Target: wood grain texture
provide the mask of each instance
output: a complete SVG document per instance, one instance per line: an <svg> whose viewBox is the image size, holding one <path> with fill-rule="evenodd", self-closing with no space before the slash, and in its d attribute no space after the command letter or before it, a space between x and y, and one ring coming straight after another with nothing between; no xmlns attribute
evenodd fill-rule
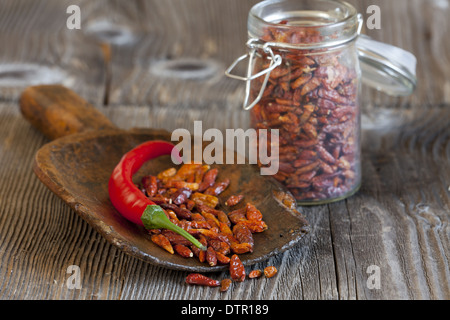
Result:
<svg viewBox="0 0 450 320"><path fill-rule="evenodd" d="M450 207L449 192L450 170L450 44L448 40L450 3L444 0L365 1L352 1L363 14L369 4L377 4L382 10L382 30L364 30L373 38L411 50L418 58L418 88L411 97L396 99L364 87L363 103L363 184L359 193L344 201L328 205L299 208L311 225L311 233L303 239L301 245L249 269L273 265L280 271L273 279L259 279L233 285L230 291L221 294L217 289L187 286L183 281L187 273L156 267L131 257L112 246L37 180L31 169L34 153L47 141L21 117L16 103L24 84L11 86L1 80L7 77L0 72L0 276L0 299L187 299L290 299L450 299ZM93 104L120 128L145 127L172 129L181 128L192 129L193 120L203 120L204 128L213 127L222 129L248 126L248 115L241 110L243 84L218 75L194 80L166 78L155 75L152 68L159 63L194 58L210 61L223 68L243 52L246 39L246 14L254 1L229 0L99 1L69 1L80 5L83 17L82 31L68 31L65 27L67 1L2 1L0 8L0 36L7 44L0 53L0 65L32 63L70 72L72 81L69 86ZM81 270L82 289L69 289L66 284L69 265L78 265ZM380 267L381 289L369 289L367 269L372 265ZM101 48L102 43L110 43L111 61L106 64ZM213 276L220 279L229 276L224 272ZM109 105L103 106L106 91ZM105 21L109 23L110 32L105 31Z"/></svg>

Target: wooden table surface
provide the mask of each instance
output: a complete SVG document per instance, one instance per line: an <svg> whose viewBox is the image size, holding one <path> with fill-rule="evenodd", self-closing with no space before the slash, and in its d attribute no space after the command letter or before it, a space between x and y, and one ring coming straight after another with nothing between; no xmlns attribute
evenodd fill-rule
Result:
<svg viewBox="0 0 450 320"><path fill-rule="evenodd" d="M418 88L413 95L403 98L393 98L365 87L363 91L363 182L361 190L353 197L334 204L299 208L311 225L311 231L297 247L248 269L275 265L279 271L275 278L254 280L236 284L225 294L216 289L188 286L184 282L187 273L154 266L127 255L109 243L39 181L32 171L33 155L48 141L22 117L18 108L18 97L26 86L42 83L62 83L89 101L121 128L144 127L193 130L193 120L203 120L203 128L248 128L248 115L241 107L244 92L243 83L224 77L224 69L245 50L247 13L256 0L151 0L147 1L75 0L0 0L0 9L0 202L0 299L74 299L79 300L102 299L176 299L185 300L208 299L286 299L450 299L450 199L450 40L450 4L449 0L351 1L367 19L367 7L373 3L381 7L381 30L362 30L373 38L404 48L417 56ZM81 30L69 30L66 26L67 6L77 4L81 10ZM67 287L70 265L79 266L81 289ZM162 70L166 63L175 63L178 78L173 77L170 69ZM372 280L378 273L380 288L374 287ZM227 272L211 275L220 279L228 276ZM109 59L104 54L109 47L111 55Z"/></svg>

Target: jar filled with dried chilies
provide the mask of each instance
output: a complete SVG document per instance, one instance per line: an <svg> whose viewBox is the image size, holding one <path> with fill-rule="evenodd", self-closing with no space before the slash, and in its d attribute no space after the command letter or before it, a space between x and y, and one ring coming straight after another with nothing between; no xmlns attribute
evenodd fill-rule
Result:
<svg viewBox="0 0 450 320"><path fill-rule="evenodd" d="M262 1L251 9L248 22L249 40L247 44L249 53L239 58L227 71L228 76L246 81L247 87L244 108L250 111L251 126L256 129L278 129L279 171L274 177L287 186L301 205L326 203L343 199L355 193L361 185L361 146L360 99L362 79L360 65L361 55L357 47L357 41L362 25L362 19L354 7L344 2L323 0L307 1L283 0L279 1ZM244 58L249 58L247 78L231 74L231 70ZM414 76L403 74L404 78L410 79L414 87ZM259 140L259 144L271 142L269 137L268 142ZM402 81L398 87L408 86ZM372 58L367 64L373 67ZM372 74L379 77L377 70ZM393 72L386 71L391 77Z"/></svg>

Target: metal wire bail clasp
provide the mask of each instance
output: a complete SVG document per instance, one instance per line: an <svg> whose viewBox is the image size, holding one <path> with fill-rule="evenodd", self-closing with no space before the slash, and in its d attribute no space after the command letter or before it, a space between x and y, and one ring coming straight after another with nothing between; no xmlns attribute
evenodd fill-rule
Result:
<svg viewBox="0 0 450 320"><path fill-rule="evenodd" d="M244 110L249 110L255 106L261 99L268 82L270 75L271 71L277 67L282 64L282 59L280 55L274 55L274 54L268 43L262 45L257 43L259 39L252 38L247 42L247 46L249 49L248 53L236 59L231 65L225 72L225 75L231 78L246 81L245 97L243 105ZM264 52L270 55L267 59L271 60L269 67L253 75L252 74L252 70L254 58L257 48L261 48ZM265 75L265 78L262 84L259 94L251 104L248 104L250 96L251 81L262 76ZM230 73L236 66L240 62L248 58L249 58L249 62L247 70L247 76L245 77L233 74Z"/></svg>

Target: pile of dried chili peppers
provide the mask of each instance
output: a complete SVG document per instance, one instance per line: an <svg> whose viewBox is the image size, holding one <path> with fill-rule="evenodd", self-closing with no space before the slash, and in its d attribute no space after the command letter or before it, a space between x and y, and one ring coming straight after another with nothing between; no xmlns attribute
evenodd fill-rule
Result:
<svg viewBox="0 0 450 320"><path fill-rule="evenodd" d="M207 262L210 266L229 265L231 280L242 282L245 278L245 269L238 255L254 251L253 233L264 232L268 228L260 211L249 202L237 207L243 200L243 195L231 195L224 203L228 213L220 208L221 204L218 197L231 183L228 179L217 181L219 170L203 164L183 164L179 169L170 168L155 175L144 176L139 187L132 180L133 176L145 162L162 155L170 155L174 149L173 144L163 141L148 141L136 147L124 155L112 173L108 187L111 201L116 209L127 219L148 229L154 243L172 254L177 254L185 258L196 258L201 262ZM219 286L219 282L198 274L191 274L185 279L188 284ZM227 288L228 279L222 281L222 292ZM253 273L252 278L256 277Z"/></svg>
<svg viewBox="0 0 450 320"><path fill-rule="evenodd" d="M241 254L253 251L254 242L252 233L261 232L267 229L267 224L263 221L261 212L252 204L247 203L239 208L226 213L218 208L220 202L218 196L229 186L230 180L216 181L219 172L217 168L211 169L209 165L195 164L184 164L178 169L170 168L154 176L146 176L142 178L141 190L151 201L157 204L162 208L171 222L185 230L200 241L208 250L203 251L171 230L156 228L150 230L153 242L160 246L170 253L176 253L186 258L195 256L202 262L206 262L211 266L230 263L229 254ZM230 206L235 206L243 200L243 196L232 196L225 202Z"/></svg>

